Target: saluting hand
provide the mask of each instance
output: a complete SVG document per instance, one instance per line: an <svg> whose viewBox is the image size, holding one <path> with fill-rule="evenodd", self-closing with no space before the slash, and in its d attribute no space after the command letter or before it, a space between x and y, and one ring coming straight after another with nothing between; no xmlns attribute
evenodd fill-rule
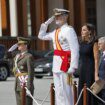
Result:
<svg viewBox="0 0 105 105"><path fill-rule="evenodd" d="M55 16L52 16L52 17L48 19L45 23L46 25L50 25L48 24L52 23L52 21L54 21Z"/></svg>

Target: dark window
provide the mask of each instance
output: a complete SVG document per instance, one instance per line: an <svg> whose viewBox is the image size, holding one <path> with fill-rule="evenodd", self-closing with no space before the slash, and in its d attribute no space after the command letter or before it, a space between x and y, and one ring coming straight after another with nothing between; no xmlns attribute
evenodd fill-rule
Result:
<svg viewBox="0 0 105 105"><path fill-rule="evenodd" d="M96 0L86 0L86 12L87 22L90 23L94 24L96 26L97 25L96 20Z"/></svg>

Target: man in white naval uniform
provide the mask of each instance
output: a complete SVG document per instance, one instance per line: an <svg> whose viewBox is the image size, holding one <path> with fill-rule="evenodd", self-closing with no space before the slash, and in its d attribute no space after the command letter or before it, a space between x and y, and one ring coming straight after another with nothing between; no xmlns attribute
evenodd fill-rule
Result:
<svg viewBox="0 0 105 105"><path fill-rule="evenodd" d="M69 26L67 23L68 16L69 12L68 10L55 8L54 11L54 16L53 16L44 23L42 23L40 29L39 33L38 38L42 40L52 40L54 49L53 66L53 75L55 88L56 104L57 105L74 105L74 101L73 96L72 86L67 84L67 75L70 74L74 73L75 71L78 67L79 49L79 47L77 37L75 32L72 26ZM55 20L57 27L54 31L46 33L47 29L47 28L50 23ZM66 67L66 69L65 70L65 65L69 62L67 61L70 61L70 66ZM64 70L64 72L62 68L60 67L63 66ZM67 58L66 59L66 60L63 59ZM69 51L69 55L68 53ZM65 63L66 61L66 64Z"/></svg>

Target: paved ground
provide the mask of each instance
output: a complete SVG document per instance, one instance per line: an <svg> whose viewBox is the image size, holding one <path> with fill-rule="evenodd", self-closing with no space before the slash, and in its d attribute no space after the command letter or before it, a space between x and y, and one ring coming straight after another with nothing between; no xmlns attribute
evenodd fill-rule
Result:
<svg viewBox="0 0 105 105"><path fill-rule="evenodd" d="M15 97L14 88L14 82L15 78L14 77L10 77L6 80L8 81L1 82L0 80L0 105L16 105ZM34 84L35 86L34 97L40 100L43 100L50 90L50 86L53 81L52 77L46 77L48 78L38 79L35 78ZM50 101L49 103L50 99L50 95L49 93L47 100L49 102L46 102L42 105L50 105ZM38 101L38 103L41 103L41 101ZM35 102L34 105L36 105ZM77 79L76 80L77 82Z"/></svg>
<svg viewBox="0 0 105 105"><path fill-rule="evenodd" d="M9 77L7 81L3 82L0 81L0 105L16 105L15 97L14 88L14 79L15 81L14 77ZM46 96L50 89L50 84L53 82L52 77L50 78L37 79L35 78L34 84L35 86L34 97L41 100L44 99L45 95ZM44 103L44 105L51 105L49 104L51 103L48 102ZM50 98L50 93L47 99L49 102ZM37 102L42 103L40 101ZM35 103L34 105L36 105Z"/></svg>

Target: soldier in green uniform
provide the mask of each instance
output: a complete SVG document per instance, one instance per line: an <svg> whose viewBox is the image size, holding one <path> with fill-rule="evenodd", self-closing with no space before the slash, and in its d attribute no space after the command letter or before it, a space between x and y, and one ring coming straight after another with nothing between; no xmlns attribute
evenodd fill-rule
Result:
<svg viewBox="0 0 105 105"><path fill-rule="evenodd" d="M30 40L29 38L19 37L18 38L18 50L21 52L15 56L14 60L14 64L13 71L15 75L16 79L15 86L16 99L17 105L22 105L22 88L24 81L26 84L26 86L30 91L33 96L34 90L34 84L33 86L34 75L33 60L34 60L32 54L28 53L28 49ZM26 105L32 105L33 103L31 98L27 95L26 96Z"/></svg>

